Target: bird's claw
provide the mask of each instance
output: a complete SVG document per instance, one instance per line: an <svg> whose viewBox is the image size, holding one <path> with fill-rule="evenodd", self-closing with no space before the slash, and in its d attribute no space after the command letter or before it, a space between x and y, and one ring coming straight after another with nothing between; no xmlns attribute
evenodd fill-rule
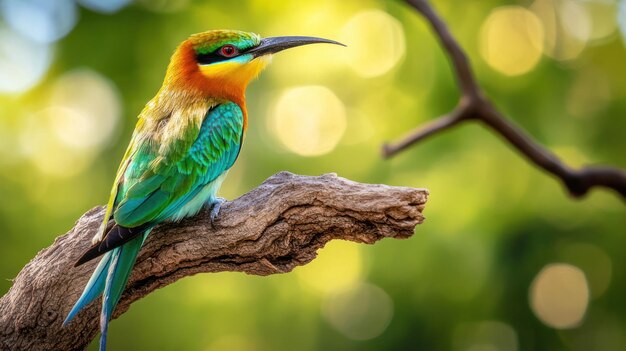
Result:
<svg viewBox="0 0 626 351"><path fill-rule="evenodd" d="M221 197L217 197L214 202L211 203L209 207L209 216L212 228L213 227L215 227L215 220L216 220L222 205L224 203L227 201L226 199Z"/></svg>
<svg viewBox="0 0 626 351"><path fill-rule="evenodd" d="M116 223L113 219L110 219L107 223L105 227L104 224L99 227L98 231L92 238L92 244L94 245L101 242L106 235L112 228Z"/></svg>
<svg viewBox="0 0 626 351"><path fill-rule="evenodd" d="M91 240L91 243L94 245L102 241L102 240L104 236L104 232L103 230L99 230L98 233L93 236Z"/></svg>

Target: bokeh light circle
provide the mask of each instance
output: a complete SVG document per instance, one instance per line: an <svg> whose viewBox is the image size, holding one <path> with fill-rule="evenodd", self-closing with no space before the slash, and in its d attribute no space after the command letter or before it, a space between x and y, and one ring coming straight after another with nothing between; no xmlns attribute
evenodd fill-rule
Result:
<svg viewBox="0 0 626 351"><path fill-rule="evenodd" d="M54 82L50 94L49 105L38 112L22 119L19 138L19 152L32 163L43 174L61 178L74 176L89 166L103 146L110 142L120 118L121 109L119 95L114 84L100 74L87 69L78 69L64 74Z"/></svg>
<svg viewBox="0 0 626 351"><path fill-rule="evenodd" d="M364 77L375 77L385 74L398 64L405 52L405 36L400 22L389 14L380 10L367 10L358 13L349 20L342 29L340 40L348 45L343 51L345 63L358 74Z"/></svg>
<svg viewBox="0 0 626 351"><path fill-rule="evenodd" d="M586 277L582 270L572 265L563 263L557 263L545 266L537 275L531 285L529 297L530 299L530 305L535 315L545 324L551 327L559 329L566 329L578 326L582 321L584 317L588 306L589 298L589 289Z"/></svg>
<svg viewBox="0 0 626 351"><path fill-rule="evenodd" d="M305 86L290 89L281 94L277 102L270 113L270 129L287 149L303 156L318 156L328 153L334 149L344 134L347 125L345 107L341 100L328 88L321 86Z"/></svg>
<svg viewBox="0 0 626 351"><path fill-rule="evenodd" d="M66 73L54 82L49 105L64 108L55 110L59 113L52 114L52 127L58 138L67 145L76 148L87 148L105 144L110 140L120 119L121 111L121 100L116 87L109 79L92 70L86 69L79 69ZM62 113L69 110L74 113Z"/></svg>
<svg viewBox="0 0 626 351"><path fill-rule="evenodd" d="M21 121L22 125L19 140L18 151L33 164L36 170L45 175L60 178L68 178L77 175L89 166L95 157L94 149L81 149L70 147L56 136L54 132L52 132L56 117L56 115L63 114L67 116L76 114L76 112L62 107L52 107L41 110L36 114L24 117ZM67 118L76 119L80 119L80 115Z"/></svg>
<svg viewBox="0 0 626 351"><path fill-rule="evenodd" d="M5 0L0 3L2 12L5 20L12 29L31 39L41 43L52 43L64 37L73 29L77 22L78 18L78 13L75 2L71 0Z"/></svg>
<svg viewBox="0 0 626 351"><path fill-rule="evenodd" d="M49 45L34 42L0 26L0 93L20 93L29 89L39 82L47 72L50 66L53 56L52 51Z"/></svg>
<svg viewBox="0 0 626 351"><path fill-rule="evenodd" d="M393 316L393 302L387 293L380 288L371 284L364 283L356 285L349 289L338 291L328 296L323 307L323 313L328 322L337 330L349 338L355 340L367 340L372 339L382 334L388 326Z"/></svg>
<svg viewBox="0 0 626 351"><path fill-rule="evenodd" d="M296 273L300 281L305 287L310 288L317 292L328 294L334 291L348 289L361 281L363 274L363 260L359 246L351 242L343 241L332 241L326 245L315 260L309 264L296 270Z"/></svg>
<svg viewBox="0 0 626 351"><path fill-rule="evenodd" d="M592 34L592 26L591 19L585 8L579 1L567 0L536 0L530 7L533 12L538 16L543 24L544 30L544 41L543 46L545 54L557 60L565 61L577 58L585 48Z"/></svg>
<svg viewBox="0 0 626 351"><path fill-rule="evenodd" d="M541 59L542 51L542 45L544 37L543 27L538 17L530 11L520 6L501 6L492 11L482 25L480 33L480 51L483 58L493 69L505 75L514 76L526 73L533 69Z"/></svg>
<svg viewBox="0 0 626 351"><path fill-rule="evenodd" d="M617 17L618 23L622 36L622 38L626 44L626 1L620 1L618 7L618 12Z"/></svg>
<svg viewBox="0 0 626 351"><path fill-rule="evenodd" d="M559 255L564 261L581 268L585 273L588 282L590 294L592 298L597 298L603 295L609 287L612 279L613 265L611 258L607 253L597 246L585 243L571 243L559 249Z"/></svg>
<svg viewBox="0 0 626 351"><path fill-rule="evenodd" d="M610 37L617 29L617 18L616 14L617 10L617 4L611 0L594 0L590 1L586 1L582 3L587 14L591 21L592 25L590 36L590 40L599 40Z"/></svg>

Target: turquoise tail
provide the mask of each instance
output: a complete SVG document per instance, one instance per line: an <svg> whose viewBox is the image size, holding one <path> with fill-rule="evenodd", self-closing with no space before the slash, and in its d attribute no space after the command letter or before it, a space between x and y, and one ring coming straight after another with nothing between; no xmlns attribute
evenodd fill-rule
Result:
<svg viewBox="0 0 626 351"><path fill-rule="evenodd" d="M93 273L82 294L75 304L63 323L64 327L73 319L77 313L90 303L103 292L110 262L111 262L112 252L108 252L103 257Z"/></svg>
<svg viewBox="0 0 626 351"><path fill-rule="evenodd" d="M117 304L123 292L143 242L150 232L150 228L142 235L111 251L111 257L107 274L103 293L102 306L100 321L101 332L100 343L100 351L106 351L106 342L108 330L108 325Z"/></svg>
<svg viewBox="0 0 626 351"><path fill-rule="evenodd" d="M75 304L63 323L63 325L67 325L75 316L79 312L86 306L103 293L100 323L101 328L100 351L106 351L106 340L108 329L108 324L125 287L135 262L137 256L145 239L152 229L148 229L145 233L131 240L125 244L106 253L103 257L93 273L82 294Z"/></svg>

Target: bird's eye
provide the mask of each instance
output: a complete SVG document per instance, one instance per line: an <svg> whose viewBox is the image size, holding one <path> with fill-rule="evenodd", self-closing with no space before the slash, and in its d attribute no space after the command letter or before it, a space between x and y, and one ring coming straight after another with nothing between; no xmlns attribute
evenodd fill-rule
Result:
<svg viewBox="0 0 626 351"><path fill-rule="evenodd" d="M223 46L219 49L219 53L223 56L228 58L236 56L239 53L237 48L233 45L228 44Z"/></svg>

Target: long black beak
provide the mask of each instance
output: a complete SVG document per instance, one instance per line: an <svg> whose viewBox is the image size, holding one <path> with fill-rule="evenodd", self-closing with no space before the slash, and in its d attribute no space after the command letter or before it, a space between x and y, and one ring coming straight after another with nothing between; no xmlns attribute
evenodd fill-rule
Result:
<svg viewBox="0 0 626 351"><path fill-rule="evenodd" d="M283 50L299 46L318 43L328 43L343 46L347 46L339 42L327 39L315 37L299 36L281 36L279 37L270 37L262 39L259 45L245 52L245 54L251 54L255 57L276 53Z"/></svg>

